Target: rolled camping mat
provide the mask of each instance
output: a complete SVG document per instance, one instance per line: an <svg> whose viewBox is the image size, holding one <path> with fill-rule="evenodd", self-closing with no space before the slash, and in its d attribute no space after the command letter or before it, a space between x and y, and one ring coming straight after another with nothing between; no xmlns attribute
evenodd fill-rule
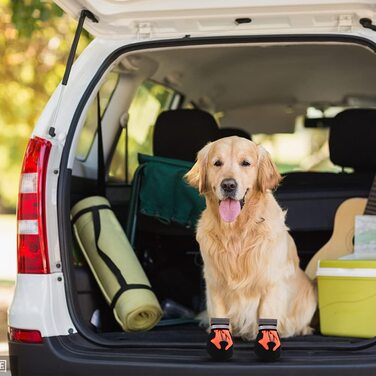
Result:
<svg viewBox="0 0 376 376"><path fill-rule="evenodd" d="M71 211L74 232L78 243L91 270L107 302L113 310L115 318L125 331L145 331L154 327L160 320L162 316L162 310L156 297L151 288L150 283L141 266L120 224L115 216L107 199L100 196L93 196L82 200L75 204Z"/></svg>

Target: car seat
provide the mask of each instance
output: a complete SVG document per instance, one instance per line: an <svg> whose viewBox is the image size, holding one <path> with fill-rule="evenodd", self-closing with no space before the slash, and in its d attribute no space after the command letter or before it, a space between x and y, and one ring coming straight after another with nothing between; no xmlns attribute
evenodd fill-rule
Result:
<svg viewBox="0 0 376 376"><path fill-rule="evenodd" d="M194 162L197 152L210 141L213 141L221 137L219 133L219 128L213 116L206 112L198 109L181 109L177 110L171 110L163 112L157 118L154 129L153 142L153 154L157 156L182 160Z"/></svg>
<svg viewBox="0 0 376 376"><path fill-rule="evenodd" d="M288 210L287 215L287 224L290 228L298 247L303 267L307 264L314 253L326 243L331 235L336 211L339 205L347 199L354 197L367 197L371 186L376 169L376 156L374 143L376 139L376 110L370 109L348 109L338 114L333 120L329 133L329 148L330 158L333 163L343 168L348 167L352 168L354 172L293 172L285 174L283 181L276 193L277 198L282 207Z"/></svg>
<svg viewBox="0 0 376 376"><path fill-rule="evenodd" d="M220 135L220 139L221 138L232 136L236 136L241 137L251 140L252 140L250 133L242 129L236 128L219 128Z"/></svg>

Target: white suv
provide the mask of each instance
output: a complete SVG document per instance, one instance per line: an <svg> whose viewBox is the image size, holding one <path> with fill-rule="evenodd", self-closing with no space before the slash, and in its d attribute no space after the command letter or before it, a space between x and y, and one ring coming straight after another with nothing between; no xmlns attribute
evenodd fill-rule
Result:
<svg viewBox="0 0 376 376"><path fill-rule="evenodd" d="M275 195L288 212L287 221L298 247L303 268L317 250L330 239L336 208L350 197L367 197L376 166L373 150L376 125L363 131L364 112L372 118L376 105L376 2L337 0L192 1L110 0L56 0L57 4L79 21L76 36L63 80L49 101L34 130L26 151L21 174L18 213L18 270L16 291L9 313L9 344L12 374L17 375L164 375L168 373L176 375L290 375L294 374L317 375L376 375L376 348L375 341L322 335L318 329L314 335L284 340L281 360L275 364L257 362L250 343L236 341L232 362L219 364L209 359L205 351L206 333L196 322L195 315L204 308L199 250L194 239L194 221L160 216L160 222L140 207L140 172L149 158L138 154L152 154L163 159L172 159L183 169L188 168L200 146L225 134L240 134L260 142L270 149L286 179ZM122 330L87 262L81 254L72 226L71 209L84 198L104 195L129 239L163 309L164 317L155 328L143 332ZM348 137L327 138L334 114L344 110L351 111L352 123L346 130ZM82 26L95 38L72 66ZM166 207L172 199L171 192L165 191ZM170 117L162 131L159 123L165 120Z"/></svg>

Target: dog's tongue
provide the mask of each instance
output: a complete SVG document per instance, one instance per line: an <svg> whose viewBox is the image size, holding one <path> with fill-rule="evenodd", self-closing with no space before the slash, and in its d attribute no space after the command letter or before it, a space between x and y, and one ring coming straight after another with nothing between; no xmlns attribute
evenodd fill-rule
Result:
<svg viewBox="0 0 376 376"><path fill-rule="evenodd" d="M228 198L228 199L221 201L219 207L219 212L222 219L226 222L233 222L237 217L240 213L241 209L240 203L239 201Z"/></svg>

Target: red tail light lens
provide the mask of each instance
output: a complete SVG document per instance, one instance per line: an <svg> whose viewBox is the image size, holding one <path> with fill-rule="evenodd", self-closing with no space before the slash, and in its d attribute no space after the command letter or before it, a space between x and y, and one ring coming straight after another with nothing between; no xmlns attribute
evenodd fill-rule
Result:
<svg viewBox="0 0 376 376"><path fill-rule="evenodd" d="M18 237L17 241L18 253L18 273L25 273L44 274L49 273L49 266L46 227L45 198L45 188L47 168L51 145L50 141L37 137L29 141L25 154L21 173L17 214L18 226Z"/></svg>
<svg viewBox="0 0 376 376"><path fill-rule="evenodd" d="M43 342L43 338L38 330L29 330L13 328L9 328L9 339L12 341L28 343L41 343Z"/></svg>

